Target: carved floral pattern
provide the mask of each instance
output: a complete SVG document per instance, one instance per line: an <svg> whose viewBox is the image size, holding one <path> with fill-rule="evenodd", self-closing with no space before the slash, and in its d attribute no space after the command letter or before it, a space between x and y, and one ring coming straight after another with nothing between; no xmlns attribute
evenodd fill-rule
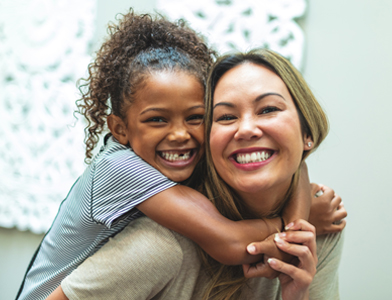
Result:
<svg viewBox="0 0 392 300"><path fill-rule="evenodd" d="M96 0L3 0L0 5L0 138L0 226L9 227L16 227L21 230L30 230L36 233L46 232L52 222L60 203L65 197L72 184L84 169L83 122L77 122L72 112L76 109L75 100L79 97L76 85L77 79L84 76L91 57L89 46L92 41L95 17Z"/></svg>
<svg viewBox="0 0 392 300"><path fill-rule="evenodd" d="M158 10L173 20L181 18L187 21L191 27L205 35L207 39L220 54L234 50L245 51L257 47L267 47L279 53L289 59L297 68L301 68L303 53L304 35L302 30L295 20L303 16L306 8L305 0L192 0L157 0Z"/></svg>

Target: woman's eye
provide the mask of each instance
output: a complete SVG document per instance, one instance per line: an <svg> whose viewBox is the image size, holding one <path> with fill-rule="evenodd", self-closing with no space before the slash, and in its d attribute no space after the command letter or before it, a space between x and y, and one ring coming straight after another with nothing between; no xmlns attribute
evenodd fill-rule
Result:
<svg viewBox="0 0 392 300"><path fill-rule="evenodd" d="M221 116L216 119L217 123L219 121L230 121L235 119L237 118L233 115L227 114L225 114Z"/></svg>
<svg viewBox="0 0 392 300"><path fill-rule="evenodd" d="M260 113L261 114L267 114L273 112L278 111L280 110L276 107L274 107L270 106L272 107L267 107L262 109Z"/></svg>
<svg viewBox="0 0 392 300"><path fill-rule="evenodd" d="M187 122L191 124L200 124L202 123L204 119L204 115L198 114L194 115L191 115L191 116L187 118Z"/></svg>

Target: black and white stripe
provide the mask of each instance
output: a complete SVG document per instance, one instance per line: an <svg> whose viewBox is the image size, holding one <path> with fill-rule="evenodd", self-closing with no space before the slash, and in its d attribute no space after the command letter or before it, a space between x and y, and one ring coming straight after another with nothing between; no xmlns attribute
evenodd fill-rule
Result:
<svg viewBox="0 0 392 300"><path fill-rule="evenodd" d="M17 299L30 300L44 299L60 284L62 280L87 258L97 251L112 236L119 232L132 220L143 215L134 207L154 195L177 184L170 180L140 158L129 148L118 143L115 139L111 137L83 174L74 184L66 198L62 203L53 224L41 243L30 264L19 292Z"/></svg>

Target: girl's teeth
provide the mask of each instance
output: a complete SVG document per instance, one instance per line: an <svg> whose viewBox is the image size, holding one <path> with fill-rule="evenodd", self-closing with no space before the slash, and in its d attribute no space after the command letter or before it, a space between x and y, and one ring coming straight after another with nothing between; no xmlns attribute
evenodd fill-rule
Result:
<svg viewBox="0 0 392 300"><path fill-rule="evenodd" d="M174 154L166 152L162 152L161 155L163 158L169 161L175 161L188 160L190 156L191 151L181 154L174 153L176 154Z"/></svg>
<svg viewBox="0 0 392 300"><path fill-rule="evenodd" d="M255 152L243 154L237 154L236 159L237 162L241 164L245 164L250 163L265 161L266 160L271 156L270 153L263 151L261 152Z"/></svg>

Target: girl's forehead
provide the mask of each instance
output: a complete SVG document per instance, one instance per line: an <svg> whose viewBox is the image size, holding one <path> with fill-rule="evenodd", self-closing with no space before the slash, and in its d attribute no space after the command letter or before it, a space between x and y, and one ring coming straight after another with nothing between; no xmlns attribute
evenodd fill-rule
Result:
<svg viewBox="0 0 392 300"><path fill-rule="evenodd" d="M141 105L143 106L149 104L162 106L162 105L176 101L187 102L192 102L196 101L202 103L204 106L204 87L194 76L186 72L175 72L168 71L164 72L155 72L146 77L140 87L134 95L132 105L134 108Z"/></svg>

